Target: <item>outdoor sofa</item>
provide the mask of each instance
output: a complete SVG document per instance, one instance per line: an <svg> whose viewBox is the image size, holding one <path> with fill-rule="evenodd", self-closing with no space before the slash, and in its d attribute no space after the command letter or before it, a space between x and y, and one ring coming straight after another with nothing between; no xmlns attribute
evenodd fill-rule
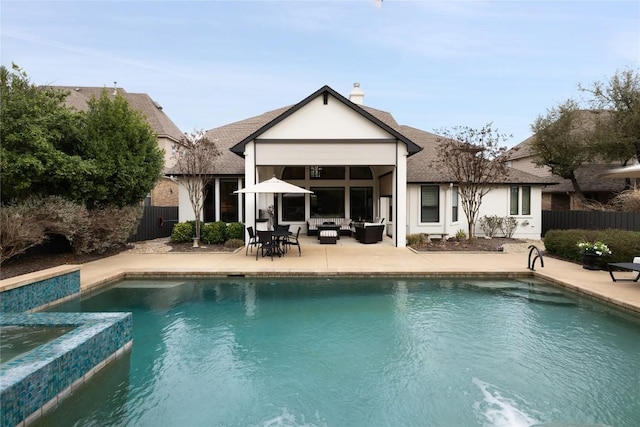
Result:
<svg viewBox="0 0 640 427"><path fill-rule="evenodd" d="M321 225L325 223L332 223L340 226L340 235L351 235L351 219L342 217L312 217L307 219L306 223L307 227L307 236L316 236L318 233L318 225Z"/></svg>

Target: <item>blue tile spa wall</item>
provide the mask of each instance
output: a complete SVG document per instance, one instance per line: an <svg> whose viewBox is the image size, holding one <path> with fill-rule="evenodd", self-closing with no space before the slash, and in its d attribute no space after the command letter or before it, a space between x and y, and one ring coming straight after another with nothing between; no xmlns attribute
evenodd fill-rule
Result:
<svg viewBox="0 0 640 427"><path fill-rule="evenodd" d="M0 312L4 313L17 312L25 312L75 294L80 293L80 271L76 270L71 272L40 280L4 291L0 295Z"/></svg>
<svg viewBox="0 0 640 427"><path fill-rule="evenodd" d="M0 426L15 426L29 418L33 420L41 416L43 406L51 407L75 385L83 381L132 345L132 313L12 313L0 315L0 326L73 326L72 330L59 337L1 365L0 374L0 405L2 409Z"/></svg>

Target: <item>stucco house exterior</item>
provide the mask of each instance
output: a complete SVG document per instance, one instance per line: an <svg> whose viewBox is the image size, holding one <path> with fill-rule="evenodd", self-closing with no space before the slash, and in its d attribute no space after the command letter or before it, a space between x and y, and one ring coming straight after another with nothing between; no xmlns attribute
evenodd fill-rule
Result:
<svg viewBox="0 0 640 427"><path fill-rule="evenodd" d="M215 178L208 194L203 214L203 221L241 221L248 225L257 225L267 208L273 206L279 223L289 224L294 231L299 225L305 233L307 220L314 217L336 217L355 221L380 219L386 226L386 235L397 247L405 247L407 235L417 233L452 236L460 229L467 231L467 221L458 200L458 185L432 162L437 159L438 135L397 123L391 114L363 105L364 94L357 83L347 98L325 85L298 103L207 131L206 137L215 143L222 153L213 166ZM480 215L514 216L520 224L513 237L539 239L541 232L541 188L552 180L511 168L505 181L495 186L484 199ZM274 177L310 190L314 194L235 194L236 190ZM180 185L179 222L194 219L186 190Z"/></svg>
<svg viewBox="0 0 640 427"><path fill-rule="evenodd" d="M178 206L178 183L166 174L169 169L174 166L176 160L174 154L175 146L183 136L182 132L173 122L162 109L163 108L146 93L130 93L121 88L58 86L51 86L69 93L66 99L66 105L79 111L86 111L88 107L88 102L92 97L99 98L105 89L108 95L113 96L117 93L126 99L131 109L141 112L157 136L159 148L164 151L164 164L163 177L156 185L145 202L154 206Z"/></svg>

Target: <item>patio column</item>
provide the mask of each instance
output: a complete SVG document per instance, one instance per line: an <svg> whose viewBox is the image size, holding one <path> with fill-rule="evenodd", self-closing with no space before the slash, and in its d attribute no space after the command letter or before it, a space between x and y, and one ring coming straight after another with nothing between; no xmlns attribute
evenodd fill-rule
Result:
<svg viewBox="0 0 640 427"><path fill-rule="evenodd" d="M244 163L245 167L245 180L244 185L247 187L256 184L256 174L255 141L251 141L245 145L245 149L244 153L245 159ZM256 230L256 193L246 193L242 195L245 199L245 242L248 242L248 232L246 231L246 227L251 226Z"/></svg>
<svg viewBox="0 0 640 427"><path fill-rule="evenodd" d="M406 247L407 211L407 148L404 143L398 142L396 146L396 166L394 172L394 219L395 227L394 238L396 247Z"/></svg>

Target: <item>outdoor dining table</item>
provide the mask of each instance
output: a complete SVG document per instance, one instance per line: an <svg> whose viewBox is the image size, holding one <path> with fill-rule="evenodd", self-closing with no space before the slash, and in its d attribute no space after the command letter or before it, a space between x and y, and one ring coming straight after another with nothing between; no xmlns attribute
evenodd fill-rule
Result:
<svg viewBox="0 0 640 427"><path fill-rule="evenodd" d="M272 238L279 256L284 254L286 251L286 243L290 235L289 229L275 229L272 234Z"/></svg>

